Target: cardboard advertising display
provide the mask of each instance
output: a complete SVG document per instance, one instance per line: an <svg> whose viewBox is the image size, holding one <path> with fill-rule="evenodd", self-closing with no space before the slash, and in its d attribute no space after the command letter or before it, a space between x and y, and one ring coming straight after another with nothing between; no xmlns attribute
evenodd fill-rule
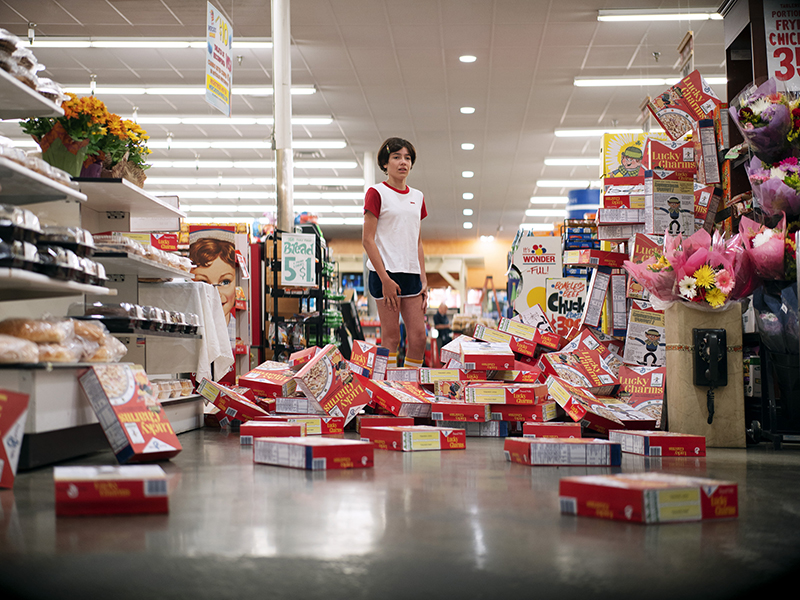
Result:
<svg viewBox="0 0 800 600"><path fill-rule="evenodd" d="M609 433L609 439L621 443L623 452L640 455L667 457L678 456L706 456L706 442L705 437L674 432L652 431L626 431L616 430Z"/></svg>
<svg viewBox="0 0 800 600"><path fill-rule="evenodd" d="M696 69L662 94L650 100L647 107L669 136L671 140L678 140L692 130L693 123L708 116L713 114L715 107L721 103L711 88Z"/></svg>
<svg viewBox="0 0 800 600"><path fill-rule="evenodd" d="M551 423L541 422L523 422L523 437L540 438L582 438L582 429L580 423L568 422L555 422Z"/></svg>
<svg viewBox="0 0 800 600"><path fill-rule="evenodd" d="M550 421L556 418L557 414L557 406L555 402L550 400L532 405L490 404L491 414L491 418L495 421L518 422L541 422Z"/></svg>
<svg viewBox="0 0 800 600"><path fill-rule="evenodd" d="M0 390L0 438L3 442L0 446L0 489L13 487L20 455L27 416L29 399L28 395L4 390Z"/></svg>
<svg viewBox="0 0 800 600"><path fill-rule="evenodd" d="M466 437L507 437L509 433L508 423L500 421L476 422L448 421L436 421L437 427L459 429L464 431Z"/></svg>
<svg viewBox="0 0 800 600"><path fill-rule="evenodd" d="M629 312L628 331L623 358L624 362L628 364L643 366L665 366L666 354L665 350L666 344L664 340L665 326L664 313L656 311L647 303L635 303Z"/></svg>
<svg viewBox="0 0 800 600"><path fill-rule="evenodd" d="M663 141L650 139L646 146L644 160L645 170L684 171L694 174L698 170L695 161L695 146L693 141Z"/></svg>
<svg viewBox="0 0 800 600"><path fill-rule="evenodd" d="M540 363L544 376L554 376L566 381L577 387L583 388L596 395L611 396L615 391L619 381L613 370L603 358L600 350L578 349L572 352L555 352L542 355ZM605 348L601 347L604 352L608 352Z"/></svg>
<svg viewBox="0 0 800 600"><path fill-rule="evenodd" d="M645 179L645 233L650 234L662 235L666 232L672 235L682 234L686 236L694 233L694 185L693 174L688 171L669 171L657 169L647 171Z"/></svg>
<svg viewBox="0 0 800 600"><path fill-rule="evenodd" d="M509 438L505 440L504 453L507 461L534 466L620 466L622 453L620 444L604 440L576 438L561 439L557 438Z"/></svg>
<svg viewBox="0 0 800 600"><path fill-rule="evenodd" d="M585 279L577 278L548 278L546 281L547 293L546 316L552 324L555 332L561 336L566 336L571 328L578 326L583 313L589 285Z"/></svg>
<svg viewBox="0 0 800 600"><path fill-rule="evenodd" d="M254 438L261 437L300 437L304 435L305 428L302 424L264 421L249 421L240 425L240 445L253 445Z"/></svg>
<svg viewBox="0 0 800 600"><path fill-rule="evenodd" d="M406 452L413 451L466 449L465 434L464 429L457 429L423 426L414 426L412 427L362 427L361 434L363 440L373 442L376 448Z"/></svg>
<svg viewBox="0 0 800 600"><path fill-rule="evenodd" d="M620 179L639 176L643 170L642 162L643 156L643 150L647 140L647 133L634 134L630 133L604 133L601 142L601 162L599 176L605 178L616 178Z"/></svg>
<svg viewBox="0 0 800 600"><path fill-rule="evenodd" d="M663 236L647 235L643 233L636 233L630 240L628 244L629 250L630 261L639 264L652 257L663 248ZM628 277L628 283L626 293L626 297L635 299L646 300L649 298L649 292L639 283L632 277Z"/></svg>
<svg viewBox="0 0 800 600"><path fill-rule="evenodd" d="M419 384L408 382L367 380L366 388L371 395L373 403L377 406L396 416L409 417L430 417L431 403L435 397L421 388Z"/></svg>
<svg viewBox="0 0 800 600"><path fill-rule="evenodd" d="M484 422L491 421L491 413L489 405L477 405L473 403L459 402L437 401L431 405L431 419L437 421L455 421Z"/></svg>
<svg viewBox="0 0 800 600"><path fill-rule="evenodd" d="M383 380L386 376L386 372L388 365L389 350L360 340L353 340L353 344L350 361L356 365L368 371L365 376L372 379Z"/></svg>
<svg viewBox="0 0 800 600"><path fill-rule="evenodd" d="M460 361L466 370L507 370L511 368L515 361L514 353L511 349L508 344L497 342L481 342L475 341L461 343L461 348Z"/></svg>
<svg viewBox="0 0 800 600"><path fill-rule="evenodd" d="M550 376L547 380L548 391L555 400L573 420L597 432L606 435L610 429L620 429L624 428L623 424L590 392L580 387L576 387L565 381L556 377Z"/></svg>
<svg viewBox="0 0 800 600"><path fill-rule="evenodd" d="M362 426L365 427L369 426L373 427L380 426L413 426L415 423L413 417L399 417L391 415L358 415L356 423L356 431L360 432Z"/></svg>
<svg viewBox="0 0 800 600"><path fill-rule="evenodd" d="M562 277L562 259L561 238L552 236L528 236L522 238L513 256L513 265L519 270L522 279L517 297L514 304L514 310L520 313L536 305L544 306L546 298L546 278Z"/></svg>
<svg viewBox="0 0 800 600"><path fill-rule="evenodd" d="M283 438L277 437L267 438L259 437L254 440L254 463L310 470L327 470L357 468L369 468L374 466L374 448L372 444L357 440L320 438Z"/></svg>
<svg viewBox="0 0 800 600"><path fill-rule="evenodd" d="M465 401L470 403L495 404L533 405L545 401L548 393L545 384L512 384L496 382L473 382L467 384L464 394Z"/></svg>
<svg viewBox="0 0 800 600"><path fill-rule="evenodd" d="M552 325L547 318L541 306L537 304L532 306L516 315L513 319L522 323L536 328L544 333L553 333L554 331Z"/></svg>
<svg viewBox="0 0 800 600"><path fill-rule="evenodd" d="M79 377L79 383L105 433L117 460L122 464L129 462L144 462L168 459L178 454L182 448L172 427L155 395L143 367L126 364L106 364L91 367Z"/></svg>
<svg viewBox="0 0 800 600"><path fill-rule="evenodd" d="M168 513L168 489L166 475L159 465L126 465L124 466L82 466L54 467L53 476L55 487L55 506L56 516L87 516L125 514L151 514Z"/></svg>
<svg viewBox="0 0 800 600"><path fill-rule="evenodd" d="M253 389L257 396L266 397L287 397L295 395L297 386L293 378L296 373L285 364L272 361L268 361L239 377L239 385Z"/></svg>
<svg viewBox="0 0 800 600"><path fill-rule="evenodd" d="M603 192L601 196L601 203L603 208L619 208L640 209L644 209L644 168L639 168L640 175L624 177L608 177L604 178L603 187Z"/></svg>
<svg viewBox="0 0 800 600"><path fill-rule="evenodd" d="M232 420L247 421L269 415L267 411L228 388L218 383L204 378L198 386L198 393L218 408L221 414L220 425L227 428Z"/></svg>
<svg viewBox="0 0 800 600"><path fill-rule="evenodd" d="M656 472L631 474L601 475L562 478L560 482L559 501L561 513L649 524L734 518L738 518L738 486L735 482L680 476Z"/></svg>

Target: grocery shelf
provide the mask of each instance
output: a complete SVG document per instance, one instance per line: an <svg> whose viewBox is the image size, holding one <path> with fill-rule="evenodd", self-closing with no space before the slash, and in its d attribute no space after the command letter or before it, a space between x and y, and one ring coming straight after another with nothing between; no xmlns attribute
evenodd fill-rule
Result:
<svg viewBox="0 0 800 600"><path fill-rule="evenodd" d="M11 75L4 70L0 69L0 119L13 119L18 118L25 119L33 117L54 117L63 116L64 112L60 107Z"/></svg>
<svg viewBox="0 0 800 600"><path fill-rule="evenodd" d="M112 211L128 212L131 217L178 217L185 218L186 214L152 194L124 179L107 178L74 178L80 185L81 191L87 195L87 207L99 212Z"/></svg>
<svg viewBox="0 0 800 600"><path fill-rule="evenodd" d="M109 288L68 281L56 280L41 274L13 268L0 268L0 301L32 299L89 294L100 296L108 295L109 296L116 295L117 291Z"/></svg>
<svg viewBox="0 0 800 600"><path fill-rule="evenodd" d="M190 279L194 277L185 271L171 267L131 253L119 252L96 252L91 259L103 265L107 274L126 274L137 275L141 278L178 279Z"/></svg>
<svg viewBox="0 0 800 600"><path fill-rule="evenodd" d="M159 400L160 405L178 404L190 402L204 398L199 394L190 394L192 395L183 396L169 399Z"/></svg>
<svg viewBox="0 0 800 600"><path fill-rule="evenodd" d="M202 339L202 334L192 334L173 332L148 330L148 329L131 328L127 330L116 329L108 332L114 335L124 335L142 337L163 337L177 339Z"/></svg>
<svg viewBox="0 0 800 600"><path fill-rule="evenodd" d="M0 157L0 202L20 205L66 199L81 201L86 201L86 196L78 191L6 158Z"/></svg>

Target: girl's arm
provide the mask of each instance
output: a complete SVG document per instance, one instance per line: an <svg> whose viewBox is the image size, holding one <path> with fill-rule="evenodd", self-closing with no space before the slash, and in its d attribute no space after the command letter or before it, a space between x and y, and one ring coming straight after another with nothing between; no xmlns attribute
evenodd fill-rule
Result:
<svg viewBox="0 0 800 600"><path fill-rule="evenodd" d="M400 290L400 286L390 278L385 268L375 241L375 235L377 227L378 219L372 212L366 211L364 215L364 223L362 233L362 244L374 268L376 273L382 282L384 297L387 306L390 310L394 311L399 309L399 302L398 295Z"/></svg>
<svg viewBox="0 0 800 600"><path fill-rule="evenodd" d="M422 306L423 316L426 312L428 301L428 290L423 246L421 239L421 231L418 240L418 257L420 268L420 277L422 284L422 291L423 301Z"/></svg>

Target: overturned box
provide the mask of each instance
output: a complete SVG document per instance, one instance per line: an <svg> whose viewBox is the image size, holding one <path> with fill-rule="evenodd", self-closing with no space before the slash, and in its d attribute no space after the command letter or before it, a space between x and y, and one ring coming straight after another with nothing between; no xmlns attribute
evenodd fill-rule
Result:
<svg viewBox="0 0 800 600"><path fill-rule="evenodd" d="M310 470L325 470L374 467L373 444L358 440L296 437L292 438L273 437L269 438L259 437L254 440L254 463Z"/></svg>
<svg viewBox="0 0 800 600"><path fill-rule="evenodd" d="M641 455L667 457L674 456L706 456L706 444L703 436L685 434L674 432L652 431L626 431L614 430L609 433L609 439L620 443L624 452Z"/></svg>
<svg viewBox="0 0 800 600"><path fill-rule="evenodd" d="M540 438L582 438L582 428L580 423L570 422L523 422L523 437Z"/></svg>
<svg viewBox="0 0 800 600"><path fill-rule="evenodd" d="M292 423L286 422L258 421L249 421L242 424L240 428L240 445L252 445L255 438L260 437L300 437L304 435L305 428L305 424Z"/></svg>
<svg viewBox="0 0 800 600"><path fill-rule="evenodd" d="M373 442L377 448L407 452L412 451L443 450L466 449L465 433L463 429L446 428L423 426L413 426L411 427L362 427L361 434L362 440Z"/></svg>
<svg viewBox="0 0 800 600"><path fill-rule="evenodd" d="M53 477L55 486L55 506L56 516L83 516L125 514L168 513L168 490L166 475L159 465L125 465L123 466L84 466L54 467Z"/></svg>
<svg viewBox="0 0 800 600"><path fill-rule="evenodd" d="M603 440L576 438L540 438L525 437L505 439L504 451L507 461L534 466L620 466L622 450L619 443Z"/></svg>

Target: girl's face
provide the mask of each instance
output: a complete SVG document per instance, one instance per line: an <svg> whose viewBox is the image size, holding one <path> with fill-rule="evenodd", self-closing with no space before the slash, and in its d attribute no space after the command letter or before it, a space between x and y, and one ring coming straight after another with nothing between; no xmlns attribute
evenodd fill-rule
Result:
<svg viewBox="0 0 800 600"><path fill-rule="evenodd" d="M230 316L235 304L235 270L218 256L205 267L195 267L192 272L195 274L195 281L205 282L215 286L220 296L226 320L226 322L230 322Z"/></svg>
<svg viewBox="0 0 800 600"><path fill-rule="evenodd" d="M397 151L390 153L386 168L388 177L397 180L404 180L408 175L412 167L411 153L404 147Z"/></svg>

